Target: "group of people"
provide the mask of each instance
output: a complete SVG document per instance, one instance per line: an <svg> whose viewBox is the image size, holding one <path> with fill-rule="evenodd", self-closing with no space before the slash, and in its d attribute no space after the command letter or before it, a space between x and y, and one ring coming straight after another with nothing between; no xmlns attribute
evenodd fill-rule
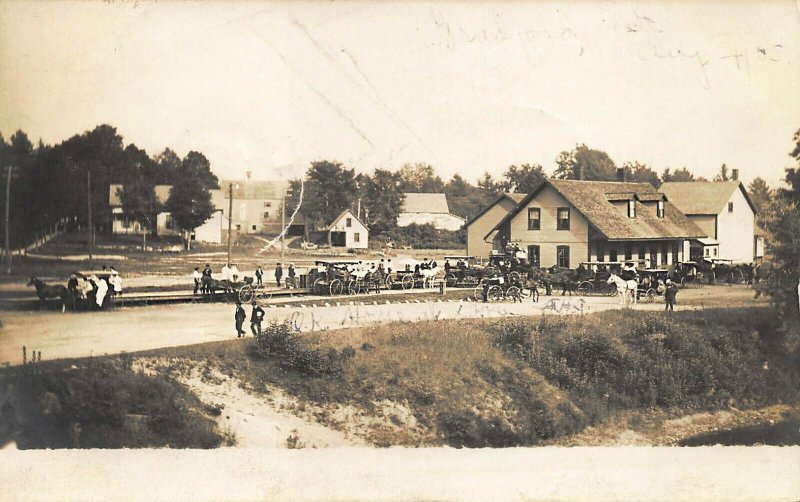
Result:
<svg viewBox="0 0 800 502"><path fill-rule="evenodd" d="M265 311L254 299L251 303L252 306L250 320L250 328L253 336L258 336L261 332L261 324L265 315ZM237 338L242 338L246 336L246 333L243 328L244 321L246 320L246 313L241 302L237 300L235 314L235 321L237 334Z"/></svg>
<svg viewBox="0 0 800 502"><path fill-rule="evenodd" d="M678 290L677 284L668 276L664 278L651 275L646 277L640 276L634 262L628 262L623 267L620 276L624 281L633 280L644 289L653 289L659 294L664 296L665 302L665 311L674 311L674 307Z"/></svg>
<svg viewBox="0 0 800 502"><path fill-rule="evenodd" d="M72 273L67 283L67 288L74 300L86 301L91 299L91 306L98 310L104 308L110 298L122 295L122 281L118 272L113 266L109 267L103 265L100 275L93 273L87 275L77 271Z"/></svg>
<svg viewBox="0 0 800 502"><path fill-rule="evenodd" d="M293 289L297 287L296 278L296 271L294 263L290 263L288 267L286 281L286 288ZM283 271L282 264L278 262L275 269L274 276L275 274L276 287L281 288L281 281L283 277ZM257 269L260 270L260 265Z"/></svg>

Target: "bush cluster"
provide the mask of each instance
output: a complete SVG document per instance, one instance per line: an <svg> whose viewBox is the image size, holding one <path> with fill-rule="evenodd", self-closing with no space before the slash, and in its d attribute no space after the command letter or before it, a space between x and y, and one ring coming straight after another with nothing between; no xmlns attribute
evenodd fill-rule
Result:
<svg viewBox="0 0 800 502"><path fill-rule="evenodd" d="M437 229L431 224L411 224L404 227L397 227L382 234L381 238L385 240L391 240L397 245L405 246L409 245L416 249L453 249L462 248L466 242L466 232L463 228L456 231L441 230Z"/></svg>
<svg viewBox="0 0 800 502"><path fill-rule="evenodd" d="M349 347L339 350L333 348L323 349L319 347L308 347L294 331L290 321L280 322L273 320L255 338L255 346L257 354L263 358L275 358L282 367L300 372L307 375L339 375L343 373L345 364L355 355L355 349Z"/></svg>
<svg viewBox="0 0 800 502"><path fill-rule="evenodd" d="M654 313L640 313L621 319L612 317L619 314L601 315L588 322L567 323L562 321L548 324L519 321L496 323L492 327L497 345L507 353L528 364L548 380L569 393L577 404L594 421L601 419L611 410L624 408L717 406L729 403L732 397L750 403L764 402L791 385L780 381L782 372L771 373L764 369L764 362L771 357L761 351L760 337L756 331L732 330L712 322L700 328L697 324ZM606 326L610 319L614 327Z"/></svg>

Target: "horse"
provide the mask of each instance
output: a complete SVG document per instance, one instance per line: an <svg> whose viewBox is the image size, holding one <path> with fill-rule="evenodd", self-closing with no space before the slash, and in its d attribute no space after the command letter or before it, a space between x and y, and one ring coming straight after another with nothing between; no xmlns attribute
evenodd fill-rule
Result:
<svg viewBox="0 0 800 502"><path fill-rule="evenodd" d="M419 273L423 280L423 288L428 288L426 287L434 288L435 279L439 271L439 266L433 268L427 269L421 269Z"/></svg>
<svg viewBox="0 0 800 502"><path fill-rule="evenodd" d="M214 279L208 276L204 276L202 280L202 289L205 294L209 295L214 296L218 290L222 290L223 293L229 293L233 291L230 281L226 280L220 280Z"/></svg>
<svg viewBox="0 0 800 502"><path fill-rule="evenodd" d="M576 271L569 269L553 267L542 275L542 281L548 291L553 286L559 286L563 289L561 295L564 296L567 292L571 297L573 292L577 293L577 288L578 284Z"/></svg>
<svg viewBox="0 0 800 502"><path fill-rule="evenodd" d="M620 297L620 303L623 307L630 303L629 297L630 299L631 297L634 304L638 303L637 293L638 285L635 280L629 280L627 281L612 273L608 279L606 284L614 284Z"/></svg>
<svg viewBox="0 0 800 502"><path fill-rule="evenodd" d="M64 285L49 285L34 276L32 276L26 286L34 286L36 290L36 294L40 300L40 309L43 308L46 299L51 298L59 298L62 303L62 313L65 312L68 299L69 299L69 291Z"/></svg>

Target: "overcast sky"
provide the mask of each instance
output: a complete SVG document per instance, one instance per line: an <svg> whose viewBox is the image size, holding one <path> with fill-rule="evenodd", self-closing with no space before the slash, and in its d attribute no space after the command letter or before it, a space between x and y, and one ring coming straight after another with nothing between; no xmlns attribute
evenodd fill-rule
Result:
<svg viewBox="0 0 800 502"><path fill-rule="evenodd" d="M684 167L709 178L724 164L739 169L745 182L758 175L775 184L791 162L792 135L800 126L800 3L792 1L705 4L608 2L592 4L502 2L444 3L401 2L219 3L31 3L0 1L0 130L6 137L21 128L34 140L55 143L102 123L113 124L125 139L154 154L169 146L182 156L191 150L203 151L220 177L240 177L248 169L261 179L299 175L313 159L338 160L361 171L398 167L407 162L429 161L445 179L457 172L474 182L486 169L497 177L511 163L540 163L551 173L557 153L581 143L607 151L617 163L637 160L658 169Z"/></svg>

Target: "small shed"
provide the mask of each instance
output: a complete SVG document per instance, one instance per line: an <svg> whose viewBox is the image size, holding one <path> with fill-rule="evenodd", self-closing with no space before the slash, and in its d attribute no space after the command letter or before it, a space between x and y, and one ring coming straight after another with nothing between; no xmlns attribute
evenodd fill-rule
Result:
<svg viewBox="0 0 800 502"><path fill-rule="evenodd" d="M348 249L364 249L368 248L369 229L350 209L344 209L325 230L327 234L328 244L333 247L344 247Z"/></svg>

